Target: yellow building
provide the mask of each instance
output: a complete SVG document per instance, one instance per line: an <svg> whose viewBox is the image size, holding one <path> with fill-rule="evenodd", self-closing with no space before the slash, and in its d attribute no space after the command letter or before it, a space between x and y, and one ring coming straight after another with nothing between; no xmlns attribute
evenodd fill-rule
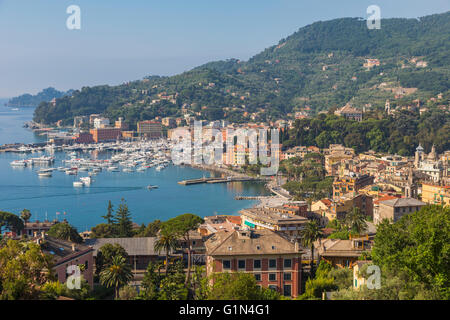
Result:
<svg viewBox="0 0 450 320"><path fill-rule="evenodd" d="M425 184L425 182L422 186L422 201L423 201L429 204L443 204L447 207L450 203L450 186L441 186L430 184Z"/></svg>

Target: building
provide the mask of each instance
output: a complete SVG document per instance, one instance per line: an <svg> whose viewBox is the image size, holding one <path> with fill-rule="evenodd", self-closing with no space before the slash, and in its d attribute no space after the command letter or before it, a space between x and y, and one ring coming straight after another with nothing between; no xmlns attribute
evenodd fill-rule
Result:
<svg viewBox="0 0 450 320"><path fill-rule="evenodd" d="M420 210L420 209L427 204L417 199L411 198L399 198L395 199L387 200L379 202L378 215L377 219L378 223L385 219L392 221L390 222L395 222L399 220L403 216L406 214L410 214Z"/></svg>
<svg viewBox="0 0 450 320"><path fill-rule="evenodd" d="M162 125L166 126L164 127L175 128L177 125L176 120L174 118L170 117L166 117L162 119Z"/></svg>
<svg viewBox="0 0 450 320"><path fill-rule="evenodd" d="M29 237L35 237L40 234L45 233L54 225L58 223L57 219L53 221L48 221L46 220L42 222L41 222L37 220L33 222L31 221L24 223L24 229L23 229L17 233L17 236L20 236L25 235Z"/></svg>
<svg viewBox="0 0 450 320"><path fill-rule="evenodd" d="M243 227L255 230L268 229L266 230L280 231L293 238L298 238L302 229L308 221L308 219L304 217L285 212L281 212L276 208L251 208L240 211Z"/></svg>
<svg viewBox="0 0 450 320"><path fill-rule="evenodd" d="M423 201L429 204L437 204L446 206L450 206L450 186L446 185L447 186L442 186L434 184L428 183L422 183L422 201Z"/></svg>
<svg viewBox="0 0 450 320"><path fill-rule="evenodd" d="M269 230L235 230L232 232L223 231L216 233L206 241L207 267L207 275L210 276L214 273L231 272L243 272L252 274L261 287L273 289L286 296L294 298L301 294L301 260L302 252L298 243L289 241L279 233Z"/></svg>
<svg viewBox="0 0 450 320"><path fill-rule="evenodd" d="M87 132L81 132L77 134L76 133L75 139L75 143L82 144L88 144L93 143L95 142L91 133Z"/></svg>
<svg viewBox="0 0 450 320"><path fill-rule="evenodd" d="M97 129L92 129L90 130L90 134L92 135L94 142L98 143L100 142L115 141L120 139L122 135L120 129L116 128L95 128Z"/></svg>
<svg viewBox="0 0 450 320"><path fill-rule="evenodd" d="M75 116L74 119L74 128L79 128L86 124L89 125L89 117L87 116Z"/></svg>
<svg viewBox="0 0 450 320"><path fill-rule="evenodd" d="M80 273L93 289L93 270L94 264L93 253L93 249L87 245L74 243L67 241L54 238L46 235L43 232L35 241L40 245L43 252L53 257L53 269L59 282L66 283L68 277L74 273L69 267L72 266L78 266L83 265L85 270Z"/></svg>
<svg viewBox="0 0 450 320"><path fill-rule="evenodd" d="M335 239L326 239L316 243L316 247L318 251L319 256L325 261L329 263L334 267L348 268L352 268L357 263L359 258L363 252L370 252L372 247L372 242L368 236L347 240Z"/></svg>
<svg viewBox="0 0 450 320"><path fill-rule="evenodd" d="M144 121L141 121L137 123L137 131L140 136L143 137L151 139L159 139L163 137L162 131L162 127L161 122L157 121L153 121L148 120Z"/></svg>
<svg viewBox="0 0 450 320"><path fill-rule="evenodd" d="M155 237L144 237L140 238L108 238L86 239L85 243L93 248L93 256L97 258L98 251L103 245L108 244L117 244L124 248L128 255L128 262L132 267L133 270L146 270L149 263L158 259L158 253L154 249Z"/></svg>
<svg viewBox="0 0 450 320"><path fill-rule="evenodd" d="M330 211L325 211L325 216L328 220L332 220L336 218L341 220L345 218L347 214L353 210L353 208L359 208L361 214L365 215L368 217L373 217L373 198L365 194L358 194L350 193L345 195L344 195L334 201L331 206Z"/></svg>
<svg viewBox="0 0 450 320"><path fill-rule="evenodd" d="M357 175L359 174L352 174L348 176L337 177L333 183L333 199L339 198L339 197L348 193L355 193L366 186L370 185L374 183L374 177L369 175L363 174Z"/></svg>
<svg viewBox="0 0 450 320"><path fill-rule="evenodd" d="M119 117L117 121L115 121L115 128L117 128L123 131L125 131L129 130L129 125L125 122L124 121L122 117Z"/></svg>
<svg viewBox="0 0 450 320"><path fill-rule="evenodd" d="M109 126L110 124L110 120L108 118L100 117L98 117L93 120L94 128L105 128Z"/></svg>
<svg viewBox="0 0 450 320"><path fill-rule="evenodd" d="M348 104L343 107L335 111L335 115L342 116L346 118L347 119L354 120L359 122L362 121L363 116L363 112L361 110L354 108L349 104Z"/></svg>

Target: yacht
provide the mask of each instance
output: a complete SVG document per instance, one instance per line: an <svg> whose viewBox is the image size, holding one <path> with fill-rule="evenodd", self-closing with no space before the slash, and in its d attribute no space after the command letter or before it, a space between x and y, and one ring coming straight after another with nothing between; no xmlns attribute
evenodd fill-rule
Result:
<svg viewBox="0 0 450 320"><path fill-rule="evenodd" d="M48 169L42 169L37 172L39 177L52 177L52 171L54 170Z"/></svg>
<svg viewBox="0 0 450 320"><path fill-rule="evenodd" d="M83 182L79 181L74 181L73 184L74 187L83 187L84 186Z"/></svg>
<svg viewBox="0 0 450 320"><path fill-rule="evenodd" d="M92 182L92 178L90 177L83 177L81 178L80 179L80 180L83 184L85 186L90 186Z"/></svg>
<svg viewBox="0 0 450 320"><path fill-rule="evenodd" d="M27 166L27 162L24 160L15 160L10 163L12 165L10 166L17 167L25 167Z"/></svg>

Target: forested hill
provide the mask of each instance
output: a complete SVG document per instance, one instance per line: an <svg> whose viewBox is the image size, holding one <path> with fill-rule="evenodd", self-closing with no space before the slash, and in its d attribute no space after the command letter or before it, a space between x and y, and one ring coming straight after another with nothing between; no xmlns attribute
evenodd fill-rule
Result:
<svg viewBox="0 0 450 320"><path fill-rule="evenodd" d="M407 105L419 98L423 103L442 92L444 102L449 100L450 46L450 12L417 19L382 19L380 30L368 30L365 20L357 18L345 18L322 22L317 22L302 28L292 35L246 61L234 59L209 63L172 77L162 77L154 76L117 86L86 87L73 93L73 98L65 97L58 99L56 107L44 102L36 110L34 119L38 122L53 123L62 119L66 123L70 123L75 115L102 113L114 119L122 115L133 127L136 121L161 116L182 116L182 110L198 117L211 120L225 118L235 122L248 121L264 121L307 109L314 113L349 103L358 108L382 108L389 98L393 107ZM364 66L368 59L379 59L374 61L377 66Z"/></svg>
<svg viewBox="0 0 450 320"><path fill-rule="evenodd" d="M14 107L36 107L42 102L49 102L53 99L62 97L66 95L70 95L73 90L69 90L68 92L59 91L51 87L50 87L43 90L36 95L26 94L21 95L17 97L12 98L7 102L7 106Z"/></svg>

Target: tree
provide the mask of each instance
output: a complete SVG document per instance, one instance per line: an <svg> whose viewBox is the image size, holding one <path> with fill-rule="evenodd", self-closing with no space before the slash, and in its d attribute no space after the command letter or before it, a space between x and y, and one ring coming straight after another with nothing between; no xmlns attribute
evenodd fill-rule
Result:
<svg viewBox="0 0 450 320"><path fill-rule="evenodd" d="M184 278L185 278L182 261L178 261L171 265L168 270L164 278L161 279L160 286L159 295L158 299L163 300L188 300L188 288L184 284Z"/></svg>
<svg viewBox="0 0 450 320"><path fill-rule="evenodd" d="M95 264L96 262L96 272L98 275L103 271L105 267L107 267L112 264L114 257L122 257L128 260L128 255L126 251L123 247L118 244L112 244L108 243L100 247L97 254Z"/></svg>
<svg viewBox="0 0 450 320"><path fill-rule="evenodd" d="M25 223L26 223L30 220L31 216L31 214L30 210L26 209L23 209L21 212L21 217L24 222Z"/></svg>
<svg viewBox="0 0 450 320"><path fill-rule="evenodd" d="M82 243L83 241L82 237L79 234L76 228L73 227L66 222L61 222L63 223L58 223L52 226L47 233L50 236L59 239L69 241L76 243Z"/></svg>
<svg viewBox="0 0 450 320"><path fill-rule="evenodd" d="M169 253L172 251L177 249L178 247L177 235L170 229L166 227L167 228L162 228L158 237L156 241L155 240L154 248L158 253L158 254L163 251L165 251L166 255L165 262L166 266L165 267L165 271L166 275L168 273L169 261Z"/></svg>
<svg viewBox="0 0 450 320"><path fill-rule="evenodd" d="M119 296L119 287L125 285L129 283L133 277L132 271L131 270L131 266L127 263L125 258L121 256L114 256L111 263L100 273L100 282L107 287L115 287L115 298L117 299Z"/></svg>
<svg viewBox="0 0 450 320"><path fill-rule="evenodd" d="M438 289L441 299L450 299L450 254L450 208L435 205L424 207L420 210L411 214L403 216L400 220L392 224L385 220L378 225L371 256L375 264L390 270L401 270L408 278L421 284L428 290Z"/></svg>
<svg viewBox="0 0 450 320"><path fill-rule="evenodd" d="M189 281L190 277L191 265L191 247L190 232L197 229L199 225L203 223L204 220L197 215L187 213L189 214L184 214L176 217L167 221L165 225L166 229L169 226L173 231L173 232L182 237L187 244L188 260L188 268L185 281L185 285L187 285Z"/></svg>
<svg viewBox="0 0 450 320"><path fill-rule="evenodd" d="M280 298L279 293L266 291L267 290L274 291L270 289L262 289L258 286L255 278L252 274L237 272L233 273L216 273L211 276L213 283L209 286L207 300L259 300L271 298L275 300Z"/></svg>
<svg viewBox="0 0 450 320"><path fill-rule="evenodd" d="M126 204L124 199L122 199L122 203L120 204L118 209L116 213L116 220L117 236L120 237L131 237L133 234L133 226L130 213L127 204Z"/></svg>
<svg viewBox="0 0 450 320"><path fill-rule="evenodd" d="M314 242L319 239L322 235L323 234L317 221L315 220L313 221L309 221L305 226L300 235L302 244L306 247L310 247L311 251L310 274L311 272L310 277L314 277Z"/></svg>
<svg viewBox="0 0 450 320"><path fill-rule="evenodd" d="M114 212L113 207L113 206L110 200L109 201L108 203L107 214L101 217L107 221L107 224L111 226L114 225L115 221L113 213Z"/></svg>
<svg viewBox="0 0 450 320"><path fill-rule="evenodd" d="M116 237L117 231L115 225L113 225L102 223L103 224L99 224L91 229L92 232L90 236L92 238L112 238Z"/></svg>
<svg viewBox="0 0 450 320"><path fill-rule="evenodd" d="M156 263L152 262L150 262L144 275L141 285L143 289L142 292L142 296L147 300L157 300L159 295L159 291L161 280L162 279L160 275L155 272L156 268L159 267Z"/></svg>
<svg viewBox="0 0 450 320"><path fill-rule="evenodd" d="M119 289L119 300L135 300L138 295L136 288L135 288L131 286L127 285Z"/></svg>
<svg viewBox="0 0 450 320"><path fill-rule="evenodd" d="M4 245L0 247L0 300L5 299L9 300L38 299L40 295L40 287L50 280L54 280L54 276L52 272L52 257L44 255L39 245L32 242L26 242L14 240L8 240Z"/></svg>
<svg viewBox="0 0 450 320"><path fill-rule="evenodd" d="M18 232L22 230L23 230L24 226L22 219L17 216L13 214L8 212L0 211L0 236L2 233L2 229L5 228L13 232Z"/></svg>
<svg viewBox="0 0 450 320"><path fill-rule="evenodd" d="M367 227L366 219L365 215L364 215L360 213L360 209L358 207L354 207L351 212L347 213L347 214L345 218L346 225L348 226L350 232L351 231L356 232L360 235L363 231L367 230L368 225Z"/></svg>

